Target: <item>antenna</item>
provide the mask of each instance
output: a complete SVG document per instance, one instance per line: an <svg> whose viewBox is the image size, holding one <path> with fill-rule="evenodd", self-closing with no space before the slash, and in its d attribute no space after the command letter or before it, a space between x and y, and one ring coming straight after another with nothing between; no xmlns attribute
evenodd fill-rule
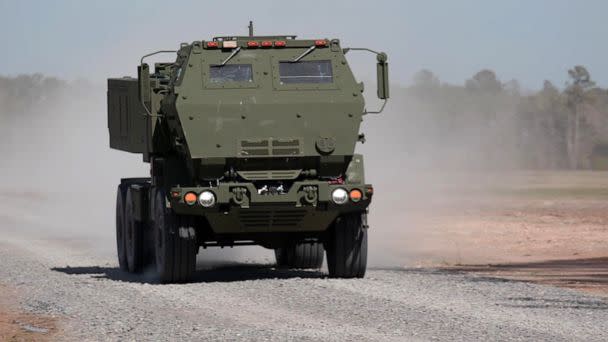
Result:
<svg viewBox="0 0 608 342"><path fill-rule="evenodd" d="M249 21L249 27L248 25L249 33L249 37L253 37L253 22L251 21Z"/></svg>

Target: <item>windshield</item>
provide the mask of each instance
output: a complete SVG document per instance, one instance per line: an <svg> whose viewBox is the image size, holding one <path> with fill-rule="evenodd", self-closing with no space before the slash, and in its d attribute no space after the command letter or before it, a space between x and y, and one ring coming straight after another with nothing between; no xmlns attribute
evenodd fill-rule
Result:
<svg viewBox="0 0 608 342"><path fill-rule="evenodd" d="M305 83L333 83L333 75L331 61L327 60L322 60L320 61L300 61L296 62L288 61L283 61L279 63L279 71L280 81L282 84Z"/></svg>
<svg viewBox="0 0 608 342"><path fill-rule="evenodd" d="M239 82L253 82L252 71L252 64L228 64L224 65L210 65L209 81L212 83Z"/></svg>

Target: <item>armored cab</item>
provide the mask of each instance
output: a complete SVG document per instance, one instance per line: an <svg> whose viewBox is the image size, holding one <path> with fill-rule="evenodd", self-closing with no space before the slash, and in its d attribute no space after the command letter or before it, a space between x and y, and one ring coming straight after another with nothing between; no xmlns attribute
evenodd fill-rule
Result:
<svg viewBox="0 0 608 342"><path fill-rule="evenodd" d="M363 50L377 54L378 96L386 102L388 95L388 67L385 54L366 49L344 49L337 39L298 39L294 36L250 36L219 37L181 45L177 51L161 51L144 56L138 68L138 78L108 79L108 120L110 147L132 153L140 153L151 168L151 178L123 179L118 187L116 232L119 264L122 269L136 272L153 262L161 282L187 281L195 270L196 254L200 247L258 245L275 250L278 266L293 268L320 268L326 251L329 274L334 277L363 277L366 269L367 243L366 215L373 195L373 186L365 182L363 156L354 153L356 143L362 139L359 129L365 110L362 84L356 81L345 56L348 51ZM145 62L145 58L158 53L176 54L175 62L155 63L153 72Z"/></svg>

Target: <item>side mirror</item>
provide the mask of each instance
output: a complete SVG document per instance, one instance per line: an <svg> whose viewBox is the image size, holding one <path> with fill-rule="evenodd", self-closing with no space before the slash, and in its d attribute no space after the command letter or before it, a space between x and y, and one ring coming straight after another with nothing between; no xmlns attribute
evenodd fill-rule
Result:
<svg viewBox="0 0 608 342"><path fill-rule="evenodd" d="M382 53L377 54L377 94L378 98L384 100L389 98L389 87L388 68L387 57L386 53L382 52Z"/></svg>
<svg viewBox="0 0 608 342"><path fill-rule="evenodd" d="M139 94L140 102L145 105L151 101L150 77L149 66L147 63L142 63L138 68L138 78Z"/></svg>
<svg viewBox="0 0 608 342"><path fill-rule="evenodd" d="M368 48L346 48L342 50L344 54L352 50L357 51L364 51L372 53L377 56L377 95L379 99L384 100L382 105L380 109L376 111L366 111L362 114L378 114L382 112L388 100L389 96L389 86L388 71L387 54L383 52L378 52Z"/></svg>

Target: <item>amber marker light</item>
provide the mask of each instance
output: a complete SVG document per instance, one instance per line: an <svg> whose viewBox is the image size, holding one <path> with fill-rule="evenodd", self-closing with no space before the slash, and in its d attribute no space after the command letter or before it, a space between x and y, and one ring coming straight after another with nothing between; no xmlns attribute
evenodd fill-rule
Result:
<svg viewBox="0 0 608 342"><path fill-rule="evenodd" d="M191 206L195 204L197 201L198 195L193 192L189 192L184 195L184 201L186 204Z"/></svg>
<svg viewBox="0 0 608 342"><path fill-rule="evenodd" d="M358 189L355 189L351 190L349 195L352 202L359 202L362 198L362 192Z"/></svg>

